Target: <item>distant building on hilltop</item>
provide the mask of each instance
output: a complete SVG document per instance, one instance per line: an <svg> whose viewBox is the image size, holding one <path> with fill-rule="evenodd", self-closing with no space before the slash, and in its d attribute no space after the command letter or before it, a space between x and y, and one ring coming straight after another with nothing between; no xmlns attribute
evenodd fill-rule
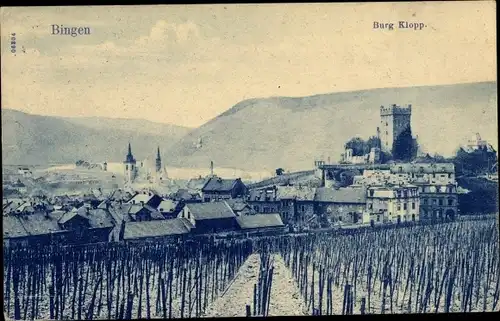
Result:
<svg viewBox="0 0 500 321"><path fill-rule="evenodd" d="M384 152L392 153L392 149L393 145L397 138L402 132L411 127L411 105L403 106L398 106L395 104L387 107L382 106L380 107L381 123L381 147Z"/></svg>

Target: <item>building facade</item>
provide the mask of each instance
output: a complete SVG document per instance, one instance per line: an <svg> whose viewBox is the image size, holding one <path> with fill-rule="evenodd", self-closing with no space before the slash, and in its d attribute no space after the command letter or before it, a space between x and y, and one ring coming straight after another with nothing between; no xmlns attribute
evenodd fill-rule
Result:
<svg viewBox="0 0 500 321"><path fill-rule="evenodd" d="M404 186L387 186L368 187L366 191L367 195L366 211L370 213L371 220L378 223L383 222L388 222L395 223L399 222L418 221L419 219L420 204L419 191L417 186L406 185Z"/></svg>

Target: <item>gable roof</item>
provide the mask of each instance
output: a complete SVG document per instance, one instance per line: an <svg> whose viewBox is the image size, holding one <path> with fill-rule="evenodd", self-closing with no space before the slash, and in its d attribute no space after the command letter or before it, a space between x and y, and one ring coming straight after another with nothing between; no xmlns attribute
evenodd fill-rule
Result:
<svg viewBox="0 0 500 321"><path fill-rule="evenodd" d="M366 192L364 188L353 188L351 187L335 189L322 187L316 189L315 200L319 202L338 203L361 204L366 203Z"/></svg>
<svg viewBox="0 0 500 321"><path fill-rule="evenodd" d="M231 218L236 216L230 206L225 202L212 202L208 203L198 203L186 204L185 206L190 212L196 220L207 220L212 219Z"/></svg>
<svg viewBox="0 0 500 321"><path fill-rule="evenodd" d="M26 231L31 235L40 235L54 233L59 232L63 232L64 230L60 228L58 224L58 220L50 214L46 215L40 212L28 215L23 215L20 220Z"/></svg>
<svg viewBox="0 0 500 321"><path fill-rule="evenodd" d="M174 219L159 221L126 222L125 226L124 237L125 240L146 238L149 237L156 237L177 235L181 235L189 233L192 227L188 220L181 218L174 218Z"/></svg>
<svg viewBox="0 0 500 321"><path fill-rule="evenodd" d="M227 192L231 191L233 187L239 180L240 179L223 179L219 177L211 177L206 183L203 187L202 190L204 192Z"/></svg>
<svg viewBox="0 0 500 321"><path fill-rule="evenodd" d="M254 215L250 215L240 216L236 218L239 225L242 229L260 228L271 227L280 227L284 225L279 214L256 214Z"/></svg>
<svg viewBox="0 0 500 321"><path fill-rule="evenodd" d="M88 210L82 207L76 211L72 211L64 213L58 221L59 224L64 224L78 215L88 221L90 228L100 228L113 227L114 225L113 218L110 213L103 209L98 209Z"/></svg>

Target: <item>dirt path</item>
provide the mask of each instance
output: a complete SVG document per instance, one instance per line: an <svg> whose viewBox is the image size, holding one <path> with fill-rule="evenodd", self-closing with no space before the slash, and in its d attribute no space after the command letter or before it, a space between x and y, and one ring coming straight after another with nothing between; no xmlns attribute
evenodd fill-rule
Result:
<svg viewBox="0 0 500 321"><path fill-rule="evenodd" d="M297 316L304 315L303 310L303 306L304 304L299 292L298 288L288 268L287 268L283 259L279 254L274 254L274 268L269 311L269 316Z"/></svg>
<svg viewBox="0 0 500 321"><path fill-rule="evenodd" d="M253 305L253 289L254 285L257 281L260 267L260 259L258 254L252 254L242 266L236 277L225 294L218 298L207 310L204 317L246 317L246 305ZM299 292L290 272L286 267L282 257L278 254L274 254L274 270L269 311L269 316L287 316L304 315L302 311L303 307L303 301L299 294Z"/></svg>
<svg viewBox="0 0 500 321"><path fill-rule="evenodd" d="M258 277L260 265L260 257L256 254L252 254L241 267L233 282L229 287L226 293L222 294L222 296L215 300L215 302L208 307L204 317L235 317L237 316L246 317L246 304L252 304L253 298L253 287Z"/></svg>

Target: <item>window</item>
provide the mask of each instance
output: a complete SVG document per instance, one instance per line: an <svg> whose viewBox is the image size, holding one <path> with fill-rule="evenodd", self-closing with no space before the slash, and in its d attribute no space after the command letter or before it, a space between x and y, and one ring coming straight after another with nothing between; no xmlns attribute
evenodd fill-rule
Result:
<svg viewBox="0 0 500 321"><path fill-rule="evenodd" d="M415 209L416 207L415 203L413 201L412 203L412 209Z"/></svg>
<svg viewBox="0 0 500 321"><path fill-rule="evenodd" d="M342 222L342 216L339 216L338 220L341 222Z"/></svg>
<svg viewBox="0 0 500 321"><path fill-rule="evenodd" d="M188 213L188 219L192 218L191 217L189 210Z"/></svg>
<svg viewBox="0 0 500 321"><path fill-rule="evenodd" d="M377 215L377 222L380 222L380 215Z"/></svg>
<svg viewBox="0 0 500 321"><path fill-rule="evenodd" d="M373 204L370 203L369 206L368 206L371 211L373 208Z"/></svg>
<svg viewBox="0 0 500 321"><path fill-rule="evenodd" d="M441 199L439 199L439 205L442 206L443 204L443 200Z"/></svg>
<svg viewBox="0 0 500 321"><path fill-rule="evenodd" d="M407 205L405 202L403 205L403 209L406 210L407 210Z"/></svg>
<svg viewBox="0 0 500 321"><path fill-rule="evenodd" d="M301 211L304 212L305 212L305 206L303 205L301 205Z"/></svg>
<svg viewBox="0 0 500 321"><path fill-rule="evenodd" d="M448 206L453 206L453 199L448 199Z"/></svg>
<svg viewBox="0 0 500 321"><path fill-rule="evenodd" d="M258 206L256 205L254 205L253 209L254 207L254 210L258 212L259 210Z"/></svg>
<svg viewBox="0 0 500 321"><path fill-rule="evenodd" d="M451 178L451 173L448 173L448 178Z"/></svg>
<svg viewBox="0 0 500 321"><path fill-rule="evenodd" d="M401 205L398 204L397 208L399 212L401 209Z"/></svg>
<svg viewBox="0 0 500 321"><path fill-rule="evenodd" d="M435 205L436 203L436 199L432 199L432 204Z"/></svg>

